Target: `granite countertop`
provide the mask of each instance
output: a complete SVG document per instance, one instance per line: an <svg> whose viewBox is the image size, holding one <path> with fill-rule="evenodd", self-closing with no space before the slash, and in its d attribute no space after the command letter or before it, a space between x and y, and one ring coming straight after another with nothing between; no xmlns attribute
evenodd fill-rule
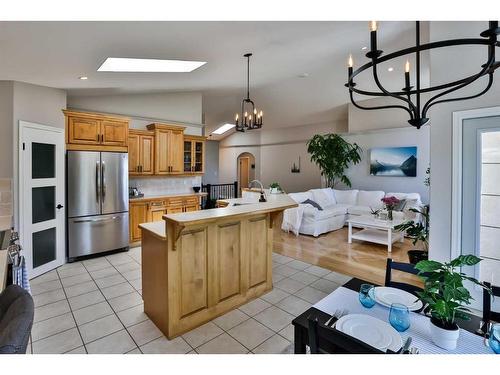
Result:
<svg viewBox="0 0 500 375"><path fill-rule="evenodd" d="M180 197L195 196L202 197L207 195L207 193L206 192L202 192L196 193L194 191L191 193L169 193L158 195L145 195L141 197L133 198L135 197L129 197L129 201L141 201L155 199L169 198L174 197Z"/></svg>

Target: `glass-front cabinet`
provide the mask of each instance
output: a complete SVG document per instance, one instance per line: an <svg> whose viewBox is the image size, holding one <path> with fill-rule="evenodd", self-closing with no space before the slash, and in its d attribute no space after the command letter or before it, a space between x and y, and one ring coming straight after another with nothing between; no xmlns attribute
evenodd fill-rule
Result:
<svg viewBox="0 0 500 375"><path fill-rule="evenodd" d="M184 173L193 173L200 174L204 173L204 161L205 143L206 137L198 136L193 136L185 135L184 140L183 157Z"/></svg>

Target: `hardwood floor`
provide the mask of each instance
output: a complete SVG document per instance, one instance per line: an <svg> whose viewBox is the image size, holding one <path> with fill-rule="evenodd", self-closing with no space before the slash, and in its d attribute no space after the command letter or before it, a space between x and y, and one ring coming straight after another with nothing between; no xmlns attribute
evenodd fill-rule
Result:
<svg viewBox="0 0 500 375"><path fill-rule="evenodd" d="M274 252L284 255L312 264L378 284L383 284L385 277L386 261L389 256L395 261L408 263L407 251L414 248L409 239L405 239L403 243L397 242L393 245L392 253L388 256L387 246L355 240L349 245L347 241L348 234L347 227L322 235L317 238L310 236L302 235L296 236L291 233L287 233L281 230L276 224L274 236ZM397 280L421 286L420 280L412 275L403 274L395 271L392 276Z"/></svg>

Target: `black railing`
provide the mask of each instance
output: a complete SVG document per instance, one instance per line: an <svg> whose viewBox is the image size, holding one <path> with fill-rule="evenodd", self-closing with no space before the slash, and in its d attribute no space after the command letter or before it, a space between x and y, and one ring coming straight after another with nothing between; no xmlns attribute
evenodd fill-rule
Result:
<svg viewBox="0 0 500 375"><path fill-rule="evenodd" d="M235 182L226 184L202 184L202 192L206 192L207 196L202 198L202 208L204 209L215 208L217 199L223 199L238 198L238 183L236 180Z"/></svg>

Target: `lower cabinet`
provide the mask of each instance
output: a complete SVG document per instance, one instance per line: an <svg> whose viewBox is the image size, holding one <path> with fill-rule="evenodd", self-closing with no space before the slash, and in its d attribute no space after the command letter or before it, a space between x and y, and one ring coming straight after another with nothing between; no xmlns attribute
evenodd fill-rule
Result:
<svg viewBox="0 0 500 375"><path fill-rule="evenodd" d="M139 201L129 201L129 223L130 229L129 231L130 243L135 243L141 240L141 231L138 224L148 222L161 221L164 214L170 214L195 211L200 210L199 196L190 196L184 197L180 197L172 197L161 199L160 198L148 200L142 199Z"/></svg>

